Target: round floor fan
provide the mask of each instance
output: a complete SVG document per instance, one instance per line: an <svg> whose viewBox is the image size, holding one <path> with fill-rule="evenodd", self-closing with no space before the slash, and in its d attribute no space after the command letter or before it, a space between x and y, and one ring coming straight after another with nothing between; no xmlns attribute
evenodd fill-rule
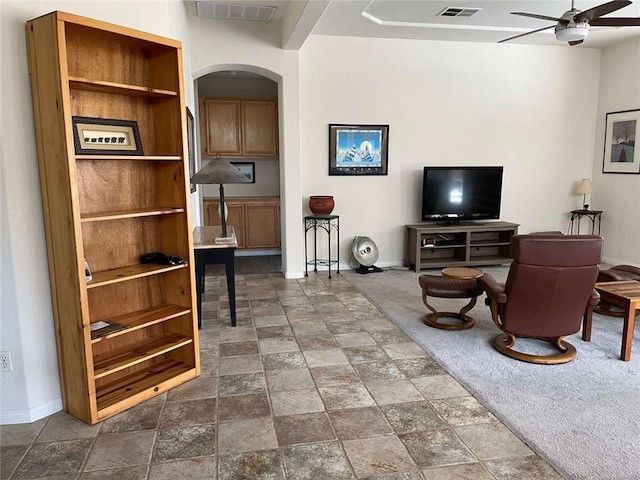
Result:
<svg viewBox="0 0 640 480"><path fill-rule="evenodd" d="M369 237L363 236L356 236L353 241L352 248L351 266L357 273L364 274L384 271L380 268L375 266L374 263L378 260L379 254L377 246Z"/></svg>

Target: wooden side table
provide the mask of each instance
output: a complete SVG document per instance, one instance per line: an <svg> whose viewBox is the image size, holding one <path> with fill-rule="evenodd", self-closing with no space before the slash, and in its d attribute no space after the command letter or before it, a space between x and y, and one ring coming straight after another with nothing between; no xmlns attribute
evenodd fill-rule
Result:
<svg viewBox="0 0 640 480"><path fill-rule="evenodd" d="M633 280L628 281L600 282L595 284L595 288L598 292L602 300L611 304L619 306L624 309L624 319L622 341L620 358L624 361L630 361L635 321L635 311L640 308L640 282ZM585 316L582 338L586 341L590 341L591 337L591 322Z"/></svg>

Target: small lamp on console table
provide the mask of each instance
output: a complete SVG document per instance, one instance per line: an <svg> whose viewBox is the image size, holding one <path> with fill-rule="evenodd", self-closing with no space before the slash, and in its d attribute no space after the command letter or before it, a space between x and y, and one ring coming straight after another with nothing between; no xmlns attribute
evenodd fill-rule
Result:
<svg viewBox="0 0 640 480"><path fill-rule="evenodd" d="M221 220L222 236L215 239L216 243L232 243L234 240L233 236L228 236L226 221L226 207L224 199L224 188L223 184L236 183L251 183L251 180L242 173L227 160L218 157L211 160L194 175L191 178L191 183L198 184L219 184L220 203L220 207L219 211Z"/></svg>
<svg viewBox="0 0 640 480"><path fill-rule="evenodd" d="M575 192L577 194L583 194L583 209L588 210L590 205L586 203L586 194L593 194L593 189L592 184L590 179L582 179L579 183L577 188Z"/></svg>

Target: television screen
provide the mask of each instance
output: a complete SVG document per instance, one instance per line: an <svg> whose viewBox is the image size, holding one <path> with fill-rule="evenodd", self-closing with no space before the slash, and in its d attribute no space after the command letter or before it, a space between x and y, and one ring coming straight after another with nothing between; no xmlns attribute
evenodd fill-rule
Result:
<svg viewBox="0 0 640 480"><path fill-rule="evenodd" d="M503 167L486 167L424 167L422 205L422 221L436 221L450 223L457 223L461 220L499 219L500 214Z"/></svg>

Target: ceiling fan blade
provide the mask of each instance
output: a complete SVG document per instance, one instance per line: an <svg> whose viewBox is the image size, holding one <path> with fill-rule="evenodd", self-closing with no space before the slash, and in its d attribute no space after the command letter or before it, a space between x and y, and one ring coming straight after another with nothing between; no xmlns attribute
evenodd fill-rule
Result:
<svg viewBox="0 0 640 480"><path fill-rule="evenodd" d="M521 34L511 37L498 41L498 43L503 43L512 40L535 33L543 31L555 27L555 25L551 25L551 26L544 27L536 30L534 30Z"/></svg>
<svg viewBox="0 0 640 480"><path fill-rule="evenodd" d="M640 26L640 18L619 18L610 17L606 18L598 18L590 21L590 26L607 27L612 27L635 26Z"/></svg>
<svg viewBox="0 0 640 480"><path fill-rule="evenodd" d="M556 21L556 22L561 20L562 19L558 18L542 15L523 12L511 12L511 14L516 15L528 17L545 20L552 21Z"/></svg>
<svg viewBox="0 0 640 480"><path fill-rule="evenodd" d="M579 45L579 44L583 43L584 40L579 40L575 41L570 41L567 43L571 46Z"/></svg>
<svg viewBox="0 0 640 480"><path fill-rule="evenodd" d="M589 22L592 20L625 7L633 3L629 0L615 0L597 6L590 9L584 11L574 16L574 21L577 23L586 21Z"/></svg>

